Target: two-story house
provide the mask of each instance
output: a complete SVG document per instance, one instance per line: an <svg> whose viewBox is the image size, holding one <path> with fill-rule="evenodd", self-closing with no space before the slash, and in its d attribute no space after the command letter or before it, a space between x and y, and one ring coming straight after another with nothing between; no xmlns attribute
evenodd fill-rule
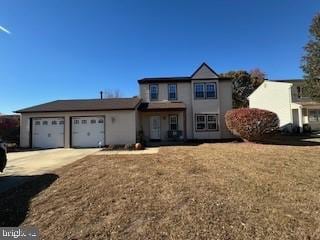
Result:
<svg viewBox="0 0 320 240"><path fill-rule="evenodd" d="M248 97L249 101L249 106L252 108L258 108L268 110L274 112L278 115L280 122L280 128L287 129L290 131L295 128L302 132L304 125L308 125L315 131L320 130L320 103L312 100L304 94L303 86L305 81L301 79L297 79L295 80L281 80L265 81Z"/></svg>
<svg viewBox="0 0 320 240"><path fill-rule="evenodd" d="M138 136L142 134L147 141L171 141L197 139L217 139L232 138L231 134L226 127L224 117L226 111L232 108L232 82L230 78L222 78L204 62L191 76L179 77L146 78L138 80L140 92L139 97L129 98L99 99L65 100L59 100L27 108L17 111L21 116L20 142L22 147L48 148L65 147L94 147L112 144L131 144L137 141Z"/></svg>

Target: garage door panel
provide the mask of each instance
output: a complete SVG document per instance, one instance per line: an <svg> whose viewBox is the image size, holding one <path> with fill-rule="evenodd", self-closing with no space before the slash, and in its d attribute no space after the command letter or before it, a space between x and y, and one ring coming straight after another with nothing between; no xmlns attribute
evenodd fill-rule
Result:
<svg viewBox="0 0 320 240"><path fill-rule="evenodd" d="M64 147L64 119L62 118L34 118L33 120L32 137L32 146L36 148L53 148Z"/></svg>
<svg viewBox="0 0 320 240"><path fill-rule="evenodd" d="M99 145L103 146L105 141L104 142L105 137L104 130L105 127L104 122L104 117L98 116L93 116L91 117L72 117L72 146L75 147L99 147Z"/></svg>

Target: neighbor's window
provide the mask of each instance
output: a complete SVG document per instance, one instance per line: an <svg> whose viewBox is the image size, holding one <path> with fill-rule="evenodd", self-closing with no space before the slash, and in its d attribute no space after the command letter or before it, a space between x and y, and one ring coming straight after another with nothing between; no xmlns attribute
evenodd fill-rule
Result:
<svg viewBox="0 0 320 240"><path fill-rule="evenodd" d="M48 121L44 121L43 120L42 125L48 125Z"/></svg>
<svg viewBox="0 0 320 240"><path fill-rule="evenodd" d="M35 125L40 125L40 121L35 121Z"/></svg>
<svg viewBox="0 0 320 240"><path fill-rule="evenodd" d="M87 120L83 120L82 119L81 124L87 124Z"/></svg>
<svg viewBox="0 0 320 240"><path fill-rule="evenodd" d="M103 119L99 119L98 122L99 123L103 123L105 121Z"/></svg>
<svg viewBox="0 0 320 240"><path fill-rule="evenodd" d="M177 100L177 85L175 84L169 84L168 87L168 100Z"/></svg>
<svg viewBox="0 0 320 240"><path fill-rule="evenodd" d="M151 85L150 86L150 100L158 100L158 91L159 93L158 89L158 85L157 84L153 84Z"/></svg>
<svg viewBox="0 0 320 240"><path fill-rule="evenodd" d="M200 84L198 83L194 85L195 91L195 98L203 98L205 97L204 88L204 84L202 83Z"/></svg>
<svg viewBox="0 0 320 240"><path fill-rule="evenodd" d="M53 125L57 125L57 121L53 120L51 124Z"/></svg>
<svg viewBox="0 0 320 240"><path fill-rule="evenodd" d="M96 120L95 119L91 119L90 123L92 124L96 124Z"/></svg>
<svg viewBox="0 0 320 240"><path fill-rule="evenodd" d="M176 115L170 115L169 118L169 130L173 131L178 130L178 116Z"/></svg>
<svg viewBox="0 0 320 240"><path fill-rule="evenodd" d="M315 122L320 121L320 110L309 110L309 121L311 122Z"/></svg>
<svg viewBox="0 0 320 240"><path fill-rule="evenodd" d="M216 114L197 114L196 117L196 130L199 131L217 131L218 129L218 115Z"/></svg>
<svg viewBox="0 0 320 240"><path fill-rule="evenodd" d="M216 98L216 84L214 83L210 83L206 84L206 98Z"/></svg>
<svg viewBox="0 0 320 240"><path fill-rule="evenodd" d="M74 124L79 124L79 120L74 120Z"/></svg>
<svg viewBox="0 0 320 240"><path fill-rule="evenodd" d="M59 125L64 125L64 121L62 120L63 121L59 121Z"/></svg>
<svg viewBox="0 0 320 240"><path fill-rule="evenodd" d="M206 116L204 115L196 115L196 130L205 130L206 126L206 119L205 121Z"/></svg>

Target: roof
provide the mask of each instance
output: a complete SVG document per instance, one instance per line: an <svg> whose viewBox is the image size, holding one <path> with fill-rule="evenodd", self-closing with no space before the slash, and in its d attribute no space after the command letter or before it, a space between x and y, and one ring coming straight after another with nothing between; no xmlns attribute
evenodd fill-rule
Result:
<svg viewBox="0 0 320 240"><path fill-rule="evenodd" d="M173 110L182 110L186 109L186 105L182 102L174 101L176 102L164 101L162 102L149 102L151 103L146 102L142 102L138 108L139 111L156 111Z"/></svg>
<svg viewBox="0 0 320 240"><path fill-rule="evenodd" d="M292 83L306 81L303 79L288 79L274 80L269 80L268 78L268 81L281 82L283 82Z"/></svg>
<svg viewBox="0 0 320 240"><path fill-rule="evenodd" d="M136 98L112 98L108 99L87 99L65 100L59 100L38 105L31 107L22 109L15 112L18 113L25 113L46 112L58 112L81 111L100 111L123 110L133 110L137 107L141 100L142 99Z"/></svg>
<svg viewBox="0 0 320 240"><path fill-rule="evenodd" d="M147 83L161 83L180 82L190 82L193 80L197 80L193 78L198 71L204 67L207 67L210 71L216 75L218 76L214 78L202 78L198 80L208 80L214 79L219 80L230 80L233 78L225 77L221 77L205 63L202 63L194 73L193 72L191 76L186 76L168 77L155 77L145 78L138 80L139 85L140 84Z"/></svg>

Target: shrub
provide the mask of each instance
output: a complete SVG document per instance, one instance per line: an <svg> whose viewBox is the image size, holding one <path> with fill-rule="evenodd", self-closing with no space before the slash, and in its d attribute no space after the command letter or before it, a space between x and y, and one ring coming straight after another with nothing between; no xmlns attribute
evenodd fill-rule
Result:
<svg viewBox="0 0 320 240"><path fill-rule="evenodd" d="M265 136L274 132L279 129L279 120L278 116L274 113L266 110L257 109L253 108L242 108L230 110L225 114L225 118L226 124L229 130L236 136L238 136L245 140L250 141L261 141Z"/></svg>

